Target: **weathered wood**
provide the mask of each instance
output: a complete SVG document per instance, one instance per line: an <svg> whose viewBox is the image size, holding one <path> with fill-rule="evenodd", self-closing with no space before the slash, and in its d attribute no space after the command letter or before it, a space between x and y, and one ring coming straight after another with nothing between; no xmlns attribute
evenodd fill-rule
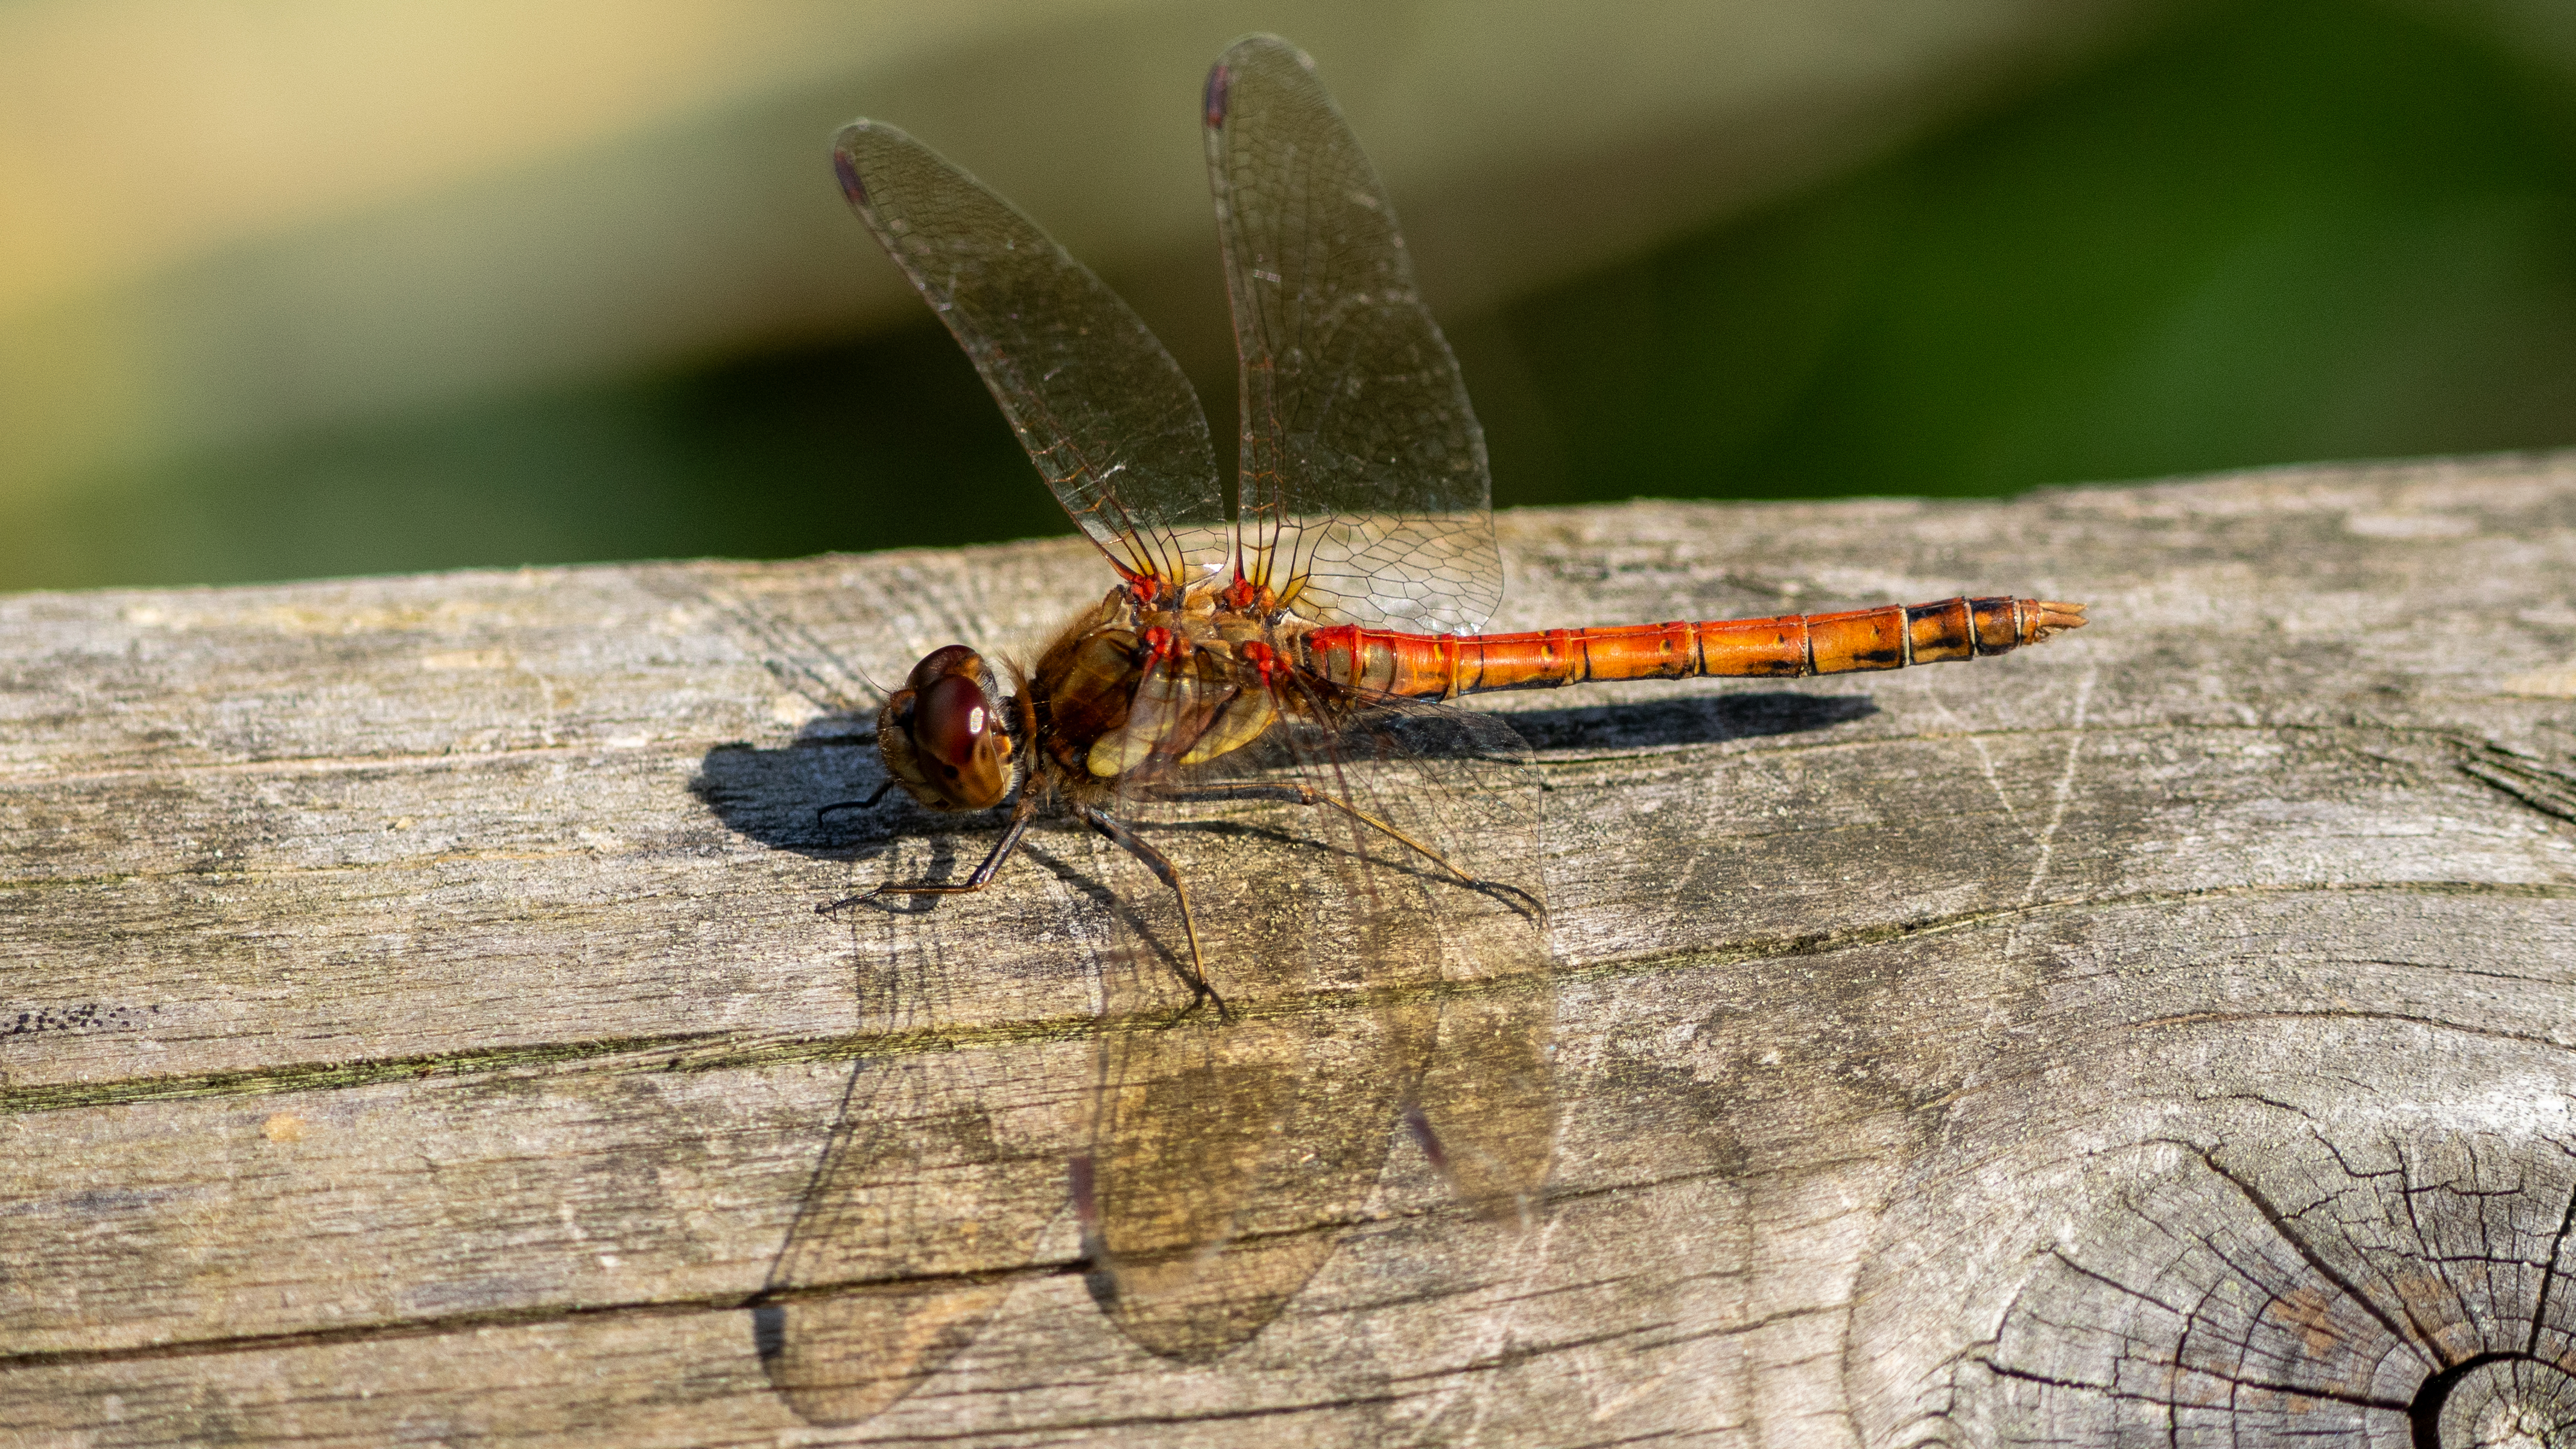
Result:
<svg viewBox="0 0 2576 1449"><path fill-rule="evenodd" d="M537 1442L1744 1443L2412 1442L2417 1417L2455 1443L2519 1403L2566 1406L2576 1350L2576 455L2055 492L2004 504L1640 505L1508 517L1505 628L1726 616L2006 589L2091 603L2093 627L2007 659L1799 684L1640 684L1506 701L1539 753L1558 982L1559 1145L1549 1206L1526 1232L1461 1212L1408 1136L1324 1269L1251 1344L1195 1367L1137 1350L1087 1297L1060 1164L1090 1081L1092 839L1048 830L1001 889L924 908L818 917L814 905L879 879L970 868L992 827L901 808L814 821L879 778L847 704L938 642L1025 647L1105 582L1078 542L757 565L653 565L1 600L0 1441L31 1444ZM986 1219L922 1224L922 1259L990 1288L991 1320L918 1391L853 1427L817 1429L769 1387L755 1320L836 1123L895 1142L924 1173L978 1173Z"/></svg>

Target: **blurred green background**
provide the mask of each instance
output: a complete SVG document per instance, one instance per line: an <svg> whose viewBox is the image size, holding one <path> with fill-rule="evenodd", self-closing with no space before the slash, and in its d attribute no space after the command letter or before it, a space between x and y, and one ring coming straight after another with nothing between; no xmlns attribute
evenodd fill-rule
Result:
<svg viewBox="0 0 2576 1449"><path fill-rule="evenodd" d="M901 123L1022 204L1133 299L1197 379L1224 437L1233 390L1194 119L1199 72L1234 32L1273 28L1309 47L1387 176L1490 436L1497 506L1652 496L1971 494L2270 463L2576 444L2576 7L2559 0L2052 0L1819 0L1808 6L1606 0L1587 6L996 4L943 20L914 5L468 4L402 30L345 6L15 3L0 3L1 187L23 198L0 223L0 589L223 582L465 566L947 544L1067 531L968 367L838 202L825 155L832 125L862 111Z"/></svg>

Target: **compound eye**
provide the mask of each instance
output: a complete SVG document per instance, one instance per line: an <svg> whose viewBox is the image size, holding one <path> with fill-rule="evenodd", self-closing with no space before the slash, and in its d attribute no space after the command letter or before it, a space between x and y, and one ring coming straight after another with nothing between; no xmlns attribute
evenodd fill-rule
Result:
<svg viewBox="0 0 2576 1449"><path fill-rule="evenodd" d="M977 763L978 751L984 744L994 723L990 704L983 690L969 677L952 673L918 692L910 732L919 749L946 768L943 773L953 776Z"/></svg>
<svg viewBox="0 0 2576 1449"><path fill-rule="evenodd" d="M907 682L912 689L925 689L942 677L954 674L980 676L983 672L983 663L977 653L967 646L953 644L935 650L918 661L914 667Z"/></svg>

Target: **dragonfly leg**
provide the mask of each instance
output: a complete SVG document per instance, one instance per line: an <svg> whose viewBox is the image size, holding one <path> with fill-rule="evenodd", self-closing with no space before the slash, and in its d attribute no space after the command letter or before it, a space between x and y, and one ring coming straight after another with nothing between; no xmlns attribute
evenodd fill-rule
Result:
<svg viewBox="0 0 2576 1449"><path fill-rule="evenodd" d="M817 808L817 825L833 811L848 809L871 809L894 787L896 782L890 777L865 799L835 802Z"/></svg>
<svg viewBox="0 0 2576 1449"><path fill-rule="evenodd" d="M1292 801L1305 805L1331 808L1360 823L1373 828L1414 851L1467 885L1482 884L1435 851L1392 825L1308 784L1282 782L1222 782L1191 784L1181 793L1191 796L1267 797Z"/></svg>
<svg viewBox="0 0 2576 1449"><path fill-rule="evenodd" d="M1489 895L1514 897L1522 904L1512 908L1544 915L1544 904L1520 887L1474 877L1435 851L1389 823L1309 784L1284 782L1215 782L1194 784L1177 793L1192 796L1268 797L1306 805L1327 807L1394 840L1433 863L1466 888Z"/></svg>
<svg viewBox="0 0 2576 1449"><path fill-rule="evenodd" d="M954 884L926 882L882 883L868 891L845 897L815 908L818 914L832 914L848 906L888 894L949 895L977 892L989 886L1003 863L1018 847L1036 813L1034 800L1025 795L1015 806L1005 833L966 881Z"/></svg>
<svg viewBox="0 0 2576 1449"><path fill-rule="evenodd" d="M1230 1019L1230 1010L1206 979L1205 967L1188 892L1177 871L1168 858L1115 819L1092 807L1077 804L1074 808L1076 815L1099 833L1129 852L1173 890L1179 905L1191 960L1186 968L1175 965L1176 972L1194 996L1183 1016L1203 1002L1215 1005L1221 1021Z"/></svg>

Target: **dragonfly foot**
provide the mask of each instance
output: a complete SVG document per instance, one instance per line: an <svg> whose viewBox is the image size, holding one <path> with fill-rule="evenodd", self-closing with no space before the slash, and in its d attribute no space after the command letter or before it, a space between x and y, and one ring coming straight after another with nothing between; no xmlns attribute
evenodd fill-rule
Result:
<svg viewBox="0 0 2576 1449"><path fill-rule="evenodd" d="M1177 1025L1193 1017L1204 1007L1213 1007L1219 1024L1232 1024L1234 1015L1226 1002L1203 978L1187 973L1182 973L1182 980L1192 993L1191 1000L1172 1015L1166 1025Z"/></svg>
<svg viewBox="0 0 2576 1449"><path fill-rule="evenodd" d="M902 893L909 888L891 883L883 883L866 891L846 896L814 908L818 915L832 915L847 907L874 899L887 894Z"/></svg>

